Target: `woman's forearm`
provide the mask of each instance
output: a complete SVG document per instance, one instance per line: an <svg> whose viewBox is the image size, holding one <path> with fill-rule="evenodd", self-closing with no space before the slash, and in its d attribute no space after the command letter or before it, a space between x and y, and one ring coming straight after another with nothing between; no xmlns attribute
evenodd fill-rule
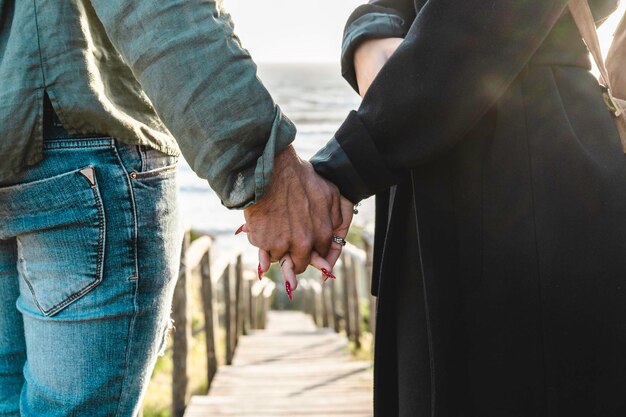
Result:
<svg viewBox="0 0 626 417"><path fill-rule="evenodd" d="M357 47L354 54L354 65L357 82L360 96L363 97L382 68L391 56L402 42L404 38L397 38L369 39Z"/></svg>

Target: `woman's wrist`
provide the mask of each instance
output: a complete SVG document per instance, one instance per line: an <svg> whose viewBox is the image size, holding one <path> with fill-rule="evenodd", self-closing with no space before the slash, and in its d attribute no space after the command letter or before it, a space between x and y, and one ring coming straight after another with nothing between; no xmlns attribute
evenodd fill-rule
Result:
<svg viewBox="0 0 626 417"><path fill-rule="evenodd" d="M391 55L392 55L403 40L402 38L383 38L381 39L370 39L365 41L356 48L354 55L354 66L360 95L364 96L369 87Z"/></svg>

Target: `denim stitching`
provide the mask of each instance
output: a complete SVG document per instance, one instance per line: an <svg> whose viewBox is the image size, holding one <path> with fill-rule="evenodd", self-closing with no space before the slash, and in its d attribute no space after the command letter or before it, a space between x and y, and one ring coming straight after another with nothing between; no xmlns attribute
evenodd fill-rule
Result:
<svg viewBox="0 0 626 417"><path fill-rule="evenodd" d="M147 153L144 147L140 145L138 145L139 154L141 162L141 171L142 173L146 171L147 167L147 160L148 158Z"/></svg>
<svg viewBox="0 0 626 417"><path fill-rule="evenodd" d="M113 146L112 149L119 164L125 175L126 181L129 188L134 225L133 230L133 243L135 266L134 276L128 279L134 284L133 293L133 314L128 329L128 338L129 342L126 347L125 361L127 365L130 360L131 352L130 340L135 328L135 324L139 311L137 300L138 287L137 282L139 275L137 248L138 233L137 216L137 210L132 182L128 172L122 160L118 151L117 146ZM114 417L119 416L122 405L125 388L128 382L128 366L126 366L123 374L120 395Z"/></svg>
<svg viewBox="0 0 626 417"><path fill-rule="evenodd" d="M135 174L137 179L141 179L148 178L160 175L165 175L176 171L177 165L175 162L173 165L171 165L153 170L145 172L140 172L142 173L136 172Z"/></svg>
<svg viewBox="0 0 626 417"><path fill-rule="evenodd" d="M62 142L66 141L75 142L82 141L86 142L91 141L98 141L98 140L110 142L113 139L109 136L82 136L78 137L69 135L71 136L62 136L51 138L46 139L47 142Z"/></svg>
<svg viewBox="0 0 626 417"><path fill-rule="evenodd" d="M86 149L102 147L103 148L109 148L113 146L113 139L109 137L98 137L94 138L71 138L51 139L44 141L44 150L65 149L85 148Z"/></svg>
<svg viewBox="0 0 626 417"><path fill-rule="evenodd" d="M43 313L47 316L53 315L90 291L102 282L102 273L104 256L105 230L105 223L106 221L104 216L102 199L101 199L95 175L94 176L94 180L96 183L94 187L90 187L92 191L98 212L99 234L97 256L96 275L96 279L89 284L60 303L52 307L46 311L42 310Z"/></svg>
<svg viewBox="0 0 626 417"><path fill-rule="evenodd" d="M133 297L133 309L134 311L128 329L128 342L126 348L125 363L126 365L124 369L121 386L120 394L114 416L115 417L119 416L122 403L123 403L123 397L126 392L125 388L127 384L128 380L128 363L130 362L131 350L132 352L131 345L132 335L134 331L136 319L137 319L139 308L137 300L138 292L138 286L136 280L132 282L134 284L132 293Z"/></svg>
<svg viewBox="0 0 626 417"><path fill-rule="evenodd" d="M137 210L134 192L131 178L120 156L117 146L113 146L112 149L115 156L121 169L123 170L127 185L129 188L129 193L131 201L131 206L133 221L133 233L132 240L134 263L134 275L128 278L131 280L137 280L139 277L138 254L137 245L138 234L137 215Z"/></svg>
<svg viewBox="0 0 626 417"><path fill-rule="evenodd" d="M20 274L22 278L27 285L30 291L36 306L41 312L45 314L43 307L40 305L35 294L34 288L33 287L31 283L28 279L27 276L28 276L26 263L25 263L23 258L20 255L19 260L19 262L22 263L23 274ZM18 250L21 245L19 239L17 240Z"/></svg>
<svg viewBox="0 0 626 417"><path fill-rule="evenodd" d="M93 289L102 281L102 271L104 255L105 229L105 220L102 201L100 196L97 181L95 187L91 187L98 213L99 233L97 256L96 275L96 279L72 295L47 310L42 307L38 300L31 282L27 277L25 262L23 266L25 272L22 277L29 288L37 308L46 316L51 316L57 313L67 306ZM78 171L75 175L80 175ZM96 180L94 175L94 182Z"/></svg>

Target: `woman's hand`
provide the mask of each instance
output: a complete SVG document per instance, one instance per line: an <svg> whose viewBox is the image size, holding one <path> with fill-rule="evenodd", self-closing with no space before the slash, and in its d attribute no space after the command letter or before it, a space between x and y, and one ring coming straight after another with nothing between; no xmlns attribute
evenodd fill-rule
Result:
<svg viewBox="0 0 626 417"><path fill-rule="evenodd" d="M311 265L322 272L322 277L325 282L328 278L336 279L332 271L341 254L343 247L337 243L332 243L331 247L326 257L323 257L313 250L311 256ZM279 261L279 263L285 284L285 290L290 299L292 299L292 293L297 288L298 284L293 261L290 254L285 254ZM341 205L342 224L333 231L333 235L346 239L352 220L354 212L354 204L341 195L340 207ZM259 279L261 279L263 274L269 270L271 263L270 253L259 248L259 262L258 269ZM246 224L238 230L246 232Z"/></svg>
<svg viewBox="0 0 626 417"><path fill-rule="evenodd" d="M403 38L384 38L382 39L371 39L364 42L357 47L354 56L354 64L359 90L359 94L363 97L378 74L389 58L403 41Z"/></svg>

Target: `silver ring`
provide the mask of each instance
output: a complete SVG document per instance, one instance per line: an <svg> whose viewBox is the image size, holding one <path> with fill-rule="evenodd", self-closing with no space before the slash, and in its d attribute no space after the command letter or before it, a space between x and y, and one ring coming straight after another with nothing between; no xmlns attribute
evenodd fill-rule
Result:
<svg viewBox="0 0 626 417"><path fill-rule="evenodd" d="M347 243L345 239L339 236L333 235L332 238L332 242L335 243L336 243L342 246L346 246Z"/></svg>

